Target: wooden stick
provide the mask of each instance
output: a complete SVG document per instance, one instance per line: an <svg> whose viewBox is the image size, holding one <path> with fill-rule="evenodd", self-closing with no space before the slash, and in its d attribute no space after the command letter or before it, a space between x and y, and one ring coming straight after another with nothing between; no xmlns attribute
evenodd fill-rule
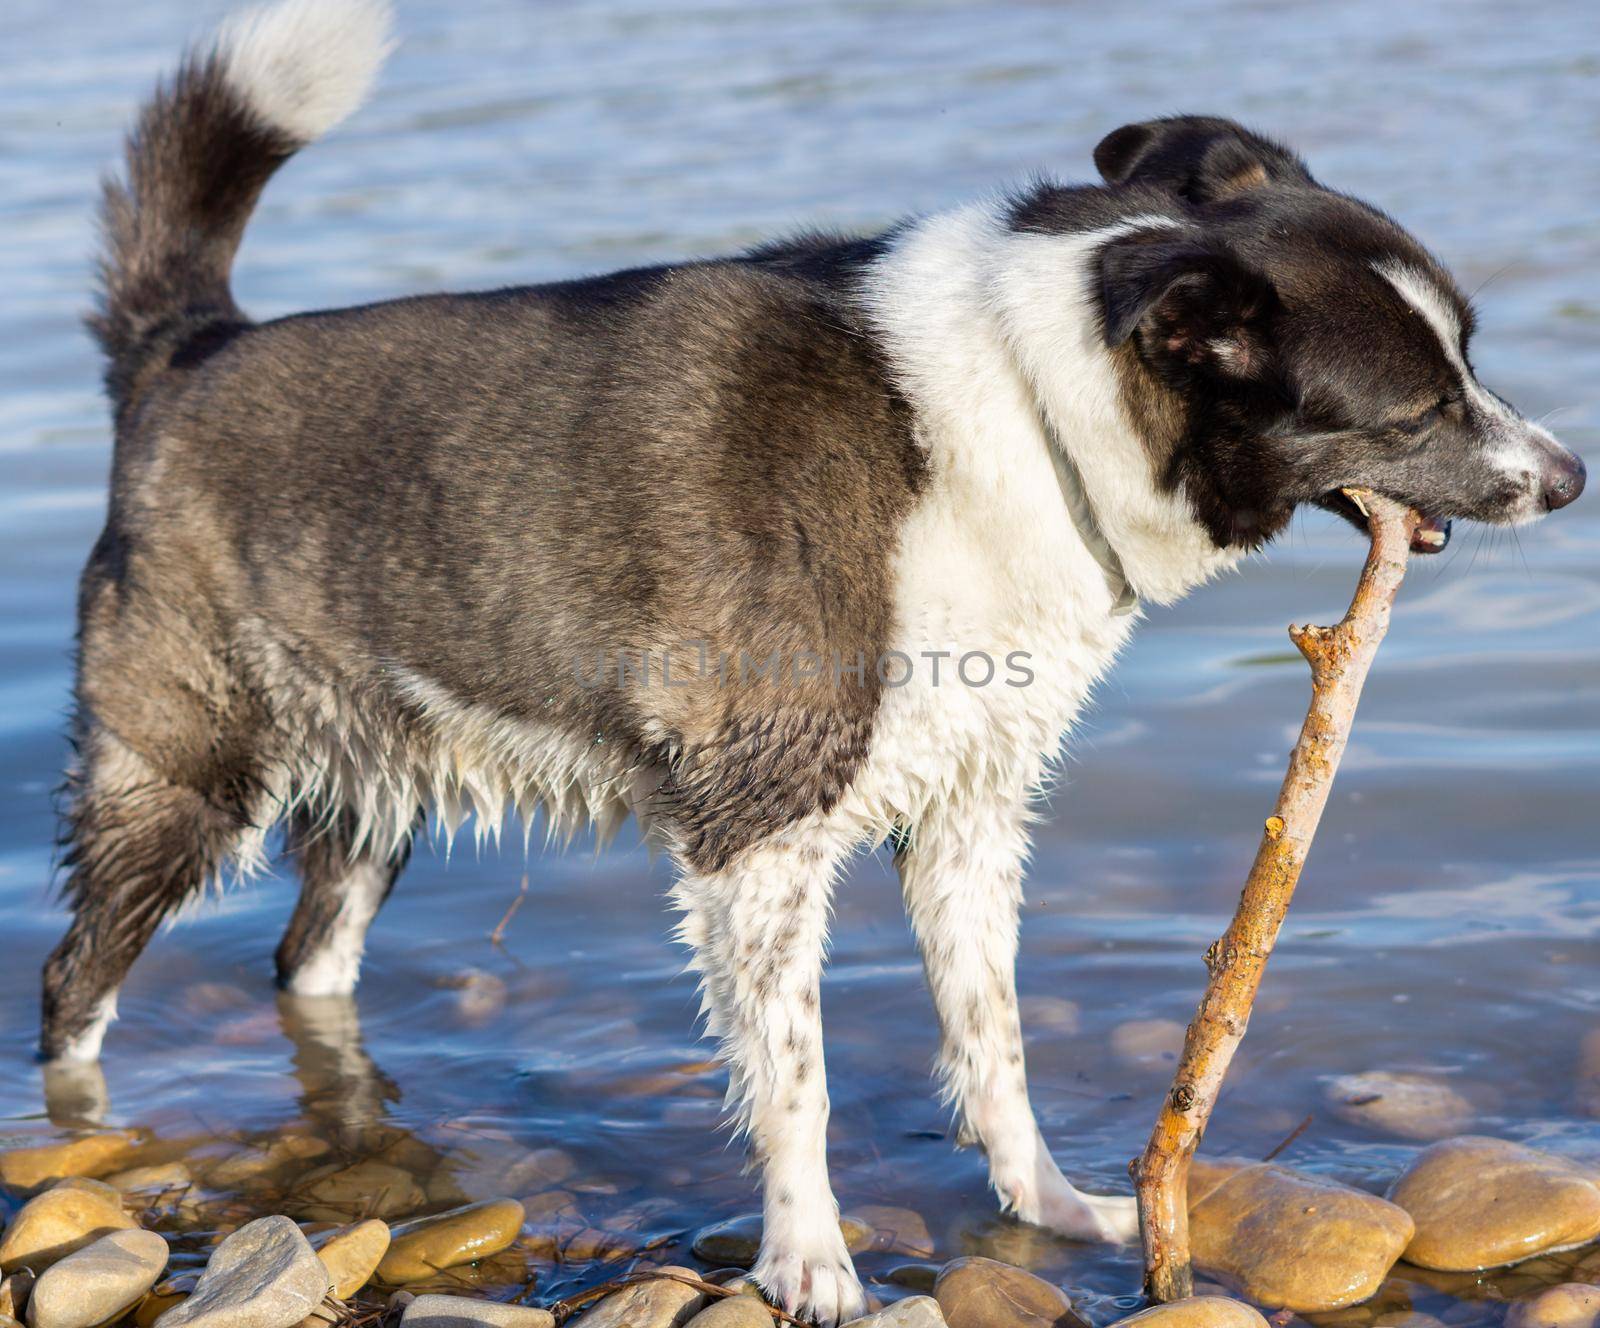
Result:
<svg viewBox="0 0 1600 1328"><path fill-rule="evenodd" d="M1308 712L1232 923L1204 957L1211 976L1189 1028L1182 1057L1145 1151L1129 1168L1135 1181L1145 1262L1147 1296L1160 1303L1191 1296L1193 1284L1188 1233L1188 1170L1234 1053L1243 1037L1263 971L1281 927L1347 743L1362 685L1387 628L1419 517L1393 502L1361 490L1346 492L1367 514L1372 544L1348 613L1335 628L1290 626L1288 635L1311 666L1312 694Z"/></svg>

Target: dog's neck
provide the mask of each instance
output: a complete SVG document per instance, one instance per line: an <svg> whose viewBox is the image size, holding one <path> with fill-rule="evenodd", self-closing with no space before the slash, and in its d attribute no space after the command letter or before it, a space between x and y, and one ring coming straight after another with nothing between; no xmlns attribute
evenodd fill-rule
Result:
<svg viewBox="0 0 1600 1328"><path fill-rule="evenodd" d="M1075 234L1022 233L1009 228L1003 203L982 203L920 220L898 234L867 280L868 303L899 381L919 413L919 436L934 470L1003 472L1008 465L1037 466L1039 450L1053 451L1065 508L1074 483L1080 484L1088 512L1069 513L1084 549L1114 578L1103 550L1094 549L1097 531L1138 597L1166 604L1241 558L1241 550L1217 548L1183 494L1160 485L1151 449L1133 424L1123 396L1123 380L1102 338L1096 300L1095 256L1107 239L1135 225L1172 223L1160 218L1132 220L1114 228ZM1002 435L1016 455L996 456L991 449ZM996 429L1009 415L1016 427Z"/></svg>

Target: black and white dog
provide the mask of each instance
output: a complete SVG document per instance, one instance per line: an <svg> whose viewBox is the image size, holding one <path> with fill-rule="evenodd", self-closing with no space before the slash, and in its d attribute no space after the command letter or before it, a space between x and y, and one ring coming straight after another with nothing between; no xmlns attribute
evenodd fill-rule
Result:
<svg viewBox="0 0 1600 1328"><path fill-rule="evenodd" d="M635 814L679 869L673 895L764 1183L765 1234L755 1277L787 1309L831 1325L863 1308L827 1176L819 983L833 878L856 849L891 839L942 1027L941 1073L967 1139L981 1144L1005 1209L1074 1237L1120 1240L1133 1230L1132 1200L1080 1194L1053 1162L1030 1107L1012 972L1032 799L1080 705L1130 635L1139 599L1165 605L1274 537L1301 503L1347 509L1341 486L1367 486L1422 510L1421 548L1442 546L1452 517L1520 524L1573 501L1584 485L1581 461L1477 382L1469 362L1472 315L1449 274L1380 211L1317 184L1297 156L1223 119L1184 117L1124 126L1098 146L1099 185L1041 185L856 239L810 236L737 256L521 289L425 297L252 324L230 296L229 270L253 204L275 168L357 106L389 45L385 0L289 0L236 22L146 106L128 146L128 181L107 187L103 304L92 325L107 355L117 437L108 521L82 576L76 764L66 831L72 926L45 968L42 1049L47 1058L95 1059L122 978L161 921L228 863L250 865L281 821L304 886L276 962L293 992L350 992L368 925L395 882L424 809L493 826L509 811L603 831Z"/></svg>

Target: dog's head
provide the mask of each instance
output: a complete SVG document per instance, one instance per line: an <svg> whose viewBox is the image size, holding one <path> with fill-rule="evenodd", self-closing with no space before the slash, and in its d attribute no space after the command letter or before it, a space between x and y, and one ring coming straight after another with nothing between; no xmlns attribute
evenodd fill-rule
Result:
<svg viewBox="0 0 1600 1328"><path fill-rule="evenodd" d="M1445 269L1397 223L1364 203L1319 186L1294 154L1224 119L1182 117L1123 127L1101 141L1094 160L1107 183L1162 203L1170 223L1136 227L1104 246L1099 263L1104 336L1119 358L1130 406L1157 448L1165 482L1183 487L1218 544L1253 546L1278 533L1299 503L1317 503L1362 523L1341 489L1367 487L1410 505L1426 517L1415 547L1428 552L1444 546L1452 517L1518 525L1573 502L1584 486L1582 460L1480 383L1471 366L1472 311Z"/></svg>

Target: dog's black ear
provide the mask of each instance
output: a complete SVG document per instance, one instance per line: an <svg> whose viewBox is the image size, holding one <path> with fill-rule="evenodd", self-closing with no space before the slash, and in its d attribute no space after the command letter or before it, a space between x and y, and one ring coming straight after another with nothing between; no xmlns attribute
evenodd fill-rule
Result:
<svg viewBox="0 0 1600 1328"><path fill-rule="evenodd" d="M1231 120L1218 117L1178 116L1127 125L1106 136L1094 150L1095 165L1108 184L1145 183L1167 188L1196 203L1212 202L1271 183L1315 183L1303 162L1288 149L1251 132Z"/></svg>
<svg viewBox="0 0 1600 1328"><path fill-rule="evenodd" d="M1113 349L1135 338L1142 356L1167 380L1178 384L1204 372L1238 380L1266 378L1273 365L1272 321L1281 304L1269 278L1222 246L1179 234L1144 232L1109 242L1101 253L1101 293L1104 339Z"/></svg>

